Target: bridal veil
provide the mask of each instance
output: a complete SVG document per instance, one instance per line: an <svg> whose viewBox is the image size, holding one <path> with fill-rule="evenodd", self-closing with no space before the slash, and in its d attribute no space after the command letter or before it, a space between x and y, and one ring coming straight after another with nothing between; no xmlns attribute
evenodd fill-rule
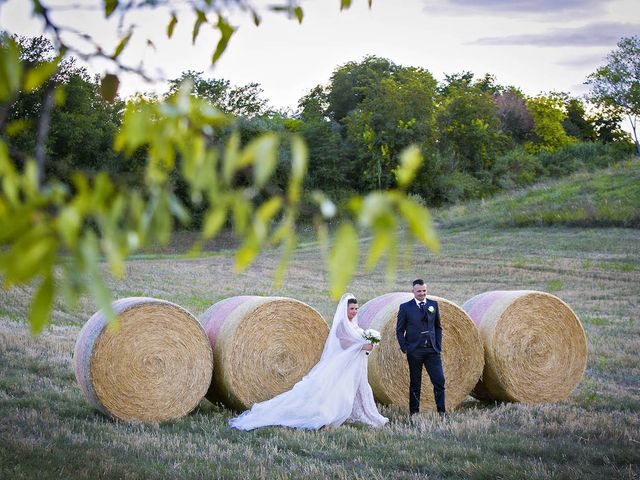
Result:
<svg viewBox="0 0 640 480"><path fill-rule="evenodd" d="M355 297L348 293L343 295L336 309L332 325L319 362L291 389L269 400L255 404L252 408L241 415L229 421L230 426L243 430L247 430L270 425L278 425L306 429L318 429L324 426L337 426L347 421L358 421L374 426L383 426L388 420L378 413L367 378L367 357L361 346L367 343L362 334L362 330L357 325L357 315L351 323L347 316L348 300Z"/></svg>

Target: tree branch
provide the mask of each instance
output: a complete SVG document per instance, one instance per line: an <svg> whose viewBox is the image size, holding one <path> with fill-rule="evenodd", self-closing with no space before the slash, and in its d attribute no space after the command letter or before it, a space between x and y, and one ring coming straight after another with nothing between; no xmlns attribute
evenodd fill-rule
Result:
<svg viewBox="0 0 640 480"><path fill-rule="evenodd" d="M54 103L54 94L55 86L50 82L45 92L39 124L38 125L37 140L35 148L35 157L38 170L38 185L41 186L44 180L44 167L46 159L46 143L50 126L51 113Z"/></svg>

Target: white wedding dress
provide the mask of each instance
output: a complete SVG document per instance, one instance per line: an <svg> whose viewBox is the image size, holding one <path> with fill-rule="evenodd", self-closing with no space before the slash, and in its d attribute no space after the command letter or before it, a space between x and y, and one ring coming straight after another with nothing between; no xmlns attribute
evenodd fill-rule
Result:
<svg viewBox="0 0 640 480"><path fill-rule="evenodd" d="M346 422L359 422L376 427L381 427L389 421L378 412L367 377L367 357L361 346L367 343L362 334L363 330L357 325L357 316L350 322L347 316L348 298L355 298L350 294L344 294L341 299L336 311L331 329L319 362L291 389L269 400L254 404L251 409L229 421L230 426L242 430L250 430L264 426L277 425L303 429L318 429L324 426L338 426Z"/></svg>

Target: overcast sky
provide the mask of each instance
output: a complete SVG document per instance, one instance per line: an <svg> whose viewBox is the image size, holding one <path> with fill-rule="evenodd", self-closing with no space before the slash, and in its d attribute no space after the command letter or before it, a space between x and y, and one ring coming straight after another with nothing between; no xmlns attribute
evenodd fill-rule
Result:
<svg viewBox="0 0 640 480"><path fill-rule="evenodd" d="M269 13L259 6L281 2L261 0L253 2L264 15L260 27L254 26L249 16L238 12L232 15L231 23L238 28L221 60L212 70L208 65L218 37L213 29L203 26L195 47L190 43L193 18L182 15L170 42L165 35L169 11L146 11L128 18L139 26L122 59L135 67L142 61L147 72L156 77L176 78L185 70L203 71L207 77L226 78L236 85L259 82L271 106L295 108L300 97L318 84L326 84L335 68L349 61L360 61L367 55L376 55L405 66L417 66L427 69L440 81L448 74L469 70L477 75L494 74L500 84L513 85L532 95L553 90L579 95L588 91L583 84L587 75L597 69L622 36L640 35L640 0L374 0L370 10L366 0L353 0L351 9L340 12L340 0L308 0L302 2L305 15L301 25L282 14ZM87 1L42 0L44 4L71 4L77 7L55 12L56 21L89 31L110 51L116 46L117 19L106 23L96 10L76 8ZM30 1L10 0L0 4L0 27L13 33L36 36L42 28L29 14ZM133 76L125 76L120 94L128 95L138 91L165 91L164 84L150 85ZM102 72L111 68L108 64L95 62L90 69ZM148 46L147 39L151 39L156 49Z"/></svg>

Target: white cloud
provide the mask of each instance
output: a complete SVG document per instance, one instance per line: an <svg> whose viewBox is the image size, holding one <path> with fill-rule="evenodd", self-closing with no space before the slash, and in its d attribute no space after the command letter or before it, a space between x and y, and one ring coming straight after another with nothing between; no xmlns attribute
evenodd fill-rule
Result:
<svg viewBox="0 0 640 480"><path fill-rule="evenodd" d="M581 47L602 46L613 47L620 38L640 34L640 24L636 24L616 22L599 22L572 28L560 28L550 29L542 33L485 37L472 42L477 45L526 45L546 47L575 46Z"/></svg>

